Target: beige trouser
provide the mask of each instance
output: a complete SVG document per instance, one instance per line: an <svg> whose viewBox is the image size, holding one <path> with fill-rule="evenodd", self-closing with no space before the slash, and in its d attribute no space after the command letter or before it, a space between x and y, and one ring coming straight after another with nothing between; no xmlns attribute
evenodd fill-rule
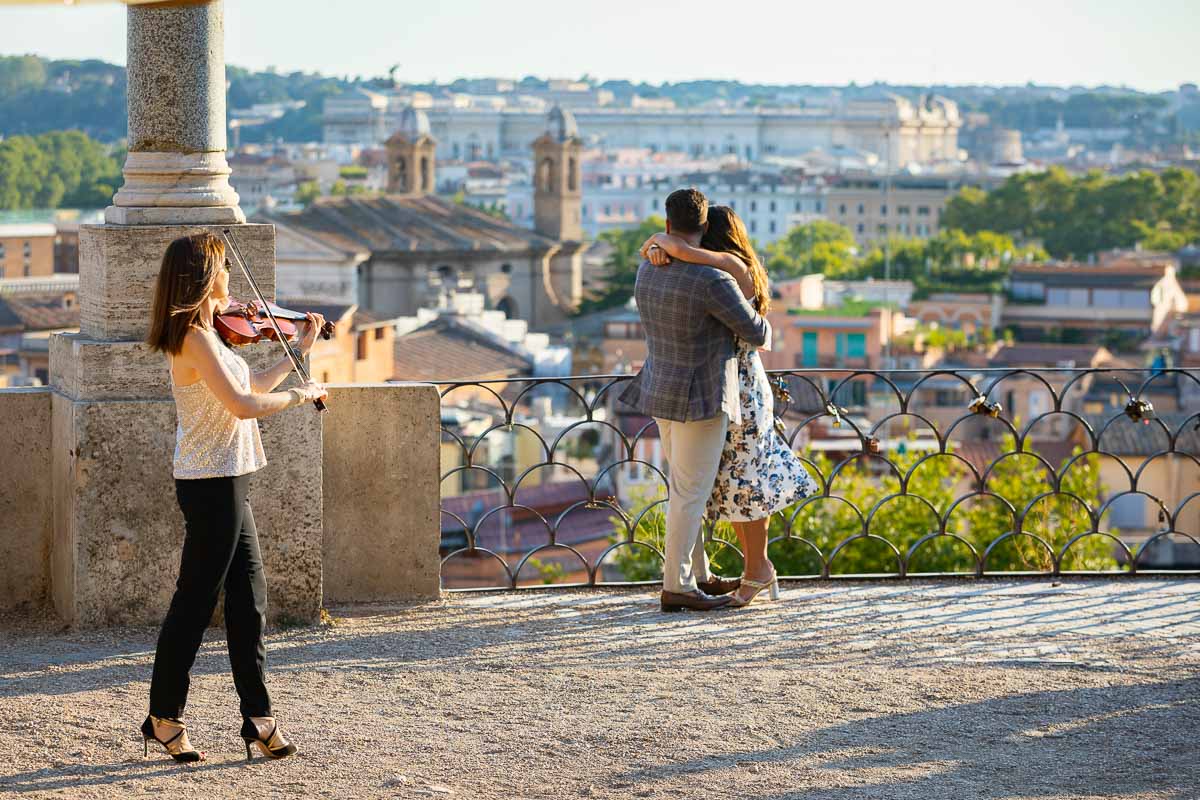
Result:
<svg viewBox="0 0 1200 800"><path fill-rule="evenodd" d="M728 425L728 417L723 413L709 419L685 422L656 419L669 472L669 497L667 505L663 590L674 592L693 592L697 590L697 581L705 582L711 579L701 528L704 512L715 483Z"/></svg>

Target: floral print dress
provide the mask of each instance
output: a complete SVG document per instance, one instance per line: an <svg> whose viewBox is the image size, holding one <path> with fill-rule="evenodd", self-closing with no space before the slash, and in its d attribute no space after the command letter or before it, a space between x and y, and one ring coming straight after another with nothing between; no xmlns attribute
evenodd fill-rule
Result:
<svg viewBox="0 0 1200 800"><path fill-rule="evenodd" d="M742 424L729 426L713 491L707 505L707 515L710 520L741 522L762 519L818 492L818 487L774 426L774 399L769 380L756 348L739 339L737 346L738 369Z"/></svg>

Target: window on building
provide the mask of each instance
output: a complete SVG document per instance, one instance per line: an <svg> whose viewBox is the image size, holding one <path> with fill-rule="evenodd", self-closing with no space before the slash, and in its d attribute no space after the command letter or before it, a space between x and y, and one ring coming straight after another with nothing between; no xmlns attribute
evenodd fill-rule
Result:
<svg viewBox="0 0 1200 800"><path fill-rule="evenodd" d="M25 257L30 257L32 253L32 247L31 242L25 241L23 245L23 253Z"/></svg>
<svg viewBox="0 0 1200 800"><path fill-rule="evenodd" d="M750 220L750 233L757 233L757 220Z"/></svg>
<svg viewBox="0 0 1200 800"><path fill-rule="evenodd" d="M897 214L902 216L906 216L910 214L911 208L908 206L902 206L897 206Z"/></svg>
<svg viewBox="0 0 1200 800"><path fill-rule="evenodd" d="M847 206L844 204L840 204L839 207L839 214L841 215L845 215L847 210Z"/></svg>
<svg viewBox="0 0 1200 800"><path fill-rule="evenodd" d="M882 235L885 235L887 232L887 224L879 224L877 227L877 232Z"/></svg>
<svg viewBox="0 0 1200 800"><path fill-rule="evenodd" d="M777 205L776 201L772 200L769 204L769 211L773 213L777 211Z"/></svg>
<svg viewBox="0 0 1200 800"><path fill-rule="evenodd" d="M796 358L798 367L817 367L819 362L818 333L811 331L802 332L802 353Z"/></svg>
<svg viewBox="0 0 1200 800"><path fill-rule="evenodd" d="M1149 292L1136 290L1123 290L1121 293L1121 307L1126 308L1142 308L1149 309L1152 305Z"/></svg>
<svg viewBox="0 0 1200 800"><path fill-rule="evenodd" d="M604 213L606 217L610 217L612 213L612 209L610 205L605 205L604 208Z"/></svg>
<svg viewBox="0 0 1200 800"><path fill-rule="evenodd" d="M751 201L750 202L750 210L752 213L757 211L757 202L753 200Z"/></svg>
<svg viewBox="0 0 1200 800"><path fill-rule="evenodd" d="M383 339L385 335L385 327L379 327L374 329L374 339L378 341Z"/></svg>
<svg viewBox="0 0 1200 800"><path fill-rule="evenodd" d="M31 266L30 261L26 260L23 267L23 273L24 277L31 277Z"/></svg>
<svg viewBox="0 0 1200 800"><path fill-rule="evenodd" d="M930 207L926 206L917 206L917 216L930 216Z"/></svg>
<svg viewBox="0 0 1200 800"><path fill-rule="evenodd" d="M857 205L857 212L860 216L861 215L865 213L865 206L861 203Z"/></svg>
<svg viewBox="0 0 1200 800"><path fill-rule="evenodd" d="M1128 494L1116 498L1109 507L1108 511L1111 515L1109 521L1111 526L1120 528L1122 530L1141 529L1149 527L1147 517L1147 497L1139 494Z"/></svg>
<svg viewBox="0 0 1200 800"><path fill-rule="evenodd" d="M2 243L0 243L0 260L4 259L6 255L5 249L5 245Z"/></svg>
<svg viewBox="0 0 1200 800"><path fill-rule="evenodd" d="M857 233L861 234L865 232L865 227L863 223L858 223L856 229Z"/></svg>
<svg viewBox="0 0 1200 800"><path fill-rule="evenodd" d="M730 209L736 211L736 202L732 200L729 203L729 205Z"/></svg>
<svg viewBox="0 0 1200 800"><path fill-rule="evenodd" d="M888 206L885 204L881 204L880 209L880 216L886 216L888 212Z"/></svg>
<svg viewBox="0 0 1200 800"><path fill-rule="evenodd" d="M777 226L776 221L772 220L769 223L769 232L774 235L777 231Z"/></svg>
<svg viewBox="0 0 1200 800"><path fill-rule="evenodd" d="M1013 298L1019 300L1045 300L1045 285L1039 282L1023 281L1014 281L1011 286L1011 293Z"/></svg>
<svg viewBox="0 0 1200 800"><path fill-rule="evenodd" d="M838 333L835 340L836 354L838 358L864 358L866 354L866 336L862 333Z"/></svg>
<svg viewBox="0 0 1200 800"><path fill-rule="evenodd" d="M1089 290L1082 288L1048 288L1046 295L1047 305L1064 305L1076 307L1087 307L1089 303Z"/></svg>
<svg viewBox="0 0 1200 800"><path fill-rule="evenodd" d="M818 199L815 203L815 212L819 214L823 212L823 202Z"/></svg>
<svg viewBox="0 0 1200 800"><path fill-rule="evenodd" d="M802 206L801 201L797 200L794 204L794 211L798 213L802 210Z"/></svg>
<svg viewBox="0 0 1200 800"><path fill-rule="evenodd" d="M359 333L356 339L356 359L360 361L367 358L368 339L366 331L364 331Z"/></svg>

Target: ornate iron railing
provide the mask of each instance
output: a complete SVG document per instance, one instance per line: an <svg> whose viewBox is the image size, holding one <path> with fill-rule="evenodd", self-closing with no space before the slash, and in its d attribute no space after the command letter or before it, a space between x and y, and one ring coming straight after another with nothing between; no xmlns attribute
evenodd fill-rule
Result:
<svg viewBox="0 0 1200 800"><path fill-rule="evenodd" d="M770 550L785 578L812 578L1096 574L1109 575L1200 574L1200 379L1195 372L1175 369L952 369L932 370L774 370L777 425L821 490L774 516ZM617 398L628 374L442 384L442 584L449 590L654 583L661 568L662 513L667 483L654 421L624 413ZM737 573L742 555L731 533L708 522L705 533L716 570Z"/></svg>

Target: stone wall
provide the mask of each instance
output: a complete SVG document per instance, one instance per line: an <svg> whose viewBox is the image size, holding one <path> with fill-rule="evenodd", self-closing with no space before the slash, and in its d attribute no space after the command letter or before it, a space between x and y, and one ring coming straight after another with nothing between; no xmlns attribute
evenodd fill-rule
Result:
<svg viewBox="0 0 1200 800"><path fill-rule="evenodd" d="M433 384L373 384L332 386L323 430L324 524L324 595L326 603L378 601L436 597L440 589L440 505L439 484L440 398Z"/></svg>
<svg viewBox="0 0 1200 800"><path fill-rule="evenodd" d="M184 523L175 499L171 468L175 420L171 400L78 401L45 388L0 390L0 522L0 612L54 607L61 618L80 627L159 623L174 589ZM268 579L272 619L315 620L322 603L434 598L440 589L439 400L436 387L425 383L332 386L328 413L319 417L307 406L260 420L268 465L252 482L251 497ZM101 473L108 493L86 493L87 503L72 488L96 483ZM291 454L311 452L317 465ZM81 531L92 531L85 542L79 540ZM61 518L55 526L56 503Z"/></svg>
<svg viewBox="0 0 1200 800"><path fill-rule="evenodd" d="M0 418L5 422L0 427L0 565L0 612L41 609L47 601L50 587L50 562L53 533L53 508L50 476L51 460L51 394L48 388L0 389Z"/></svg>

